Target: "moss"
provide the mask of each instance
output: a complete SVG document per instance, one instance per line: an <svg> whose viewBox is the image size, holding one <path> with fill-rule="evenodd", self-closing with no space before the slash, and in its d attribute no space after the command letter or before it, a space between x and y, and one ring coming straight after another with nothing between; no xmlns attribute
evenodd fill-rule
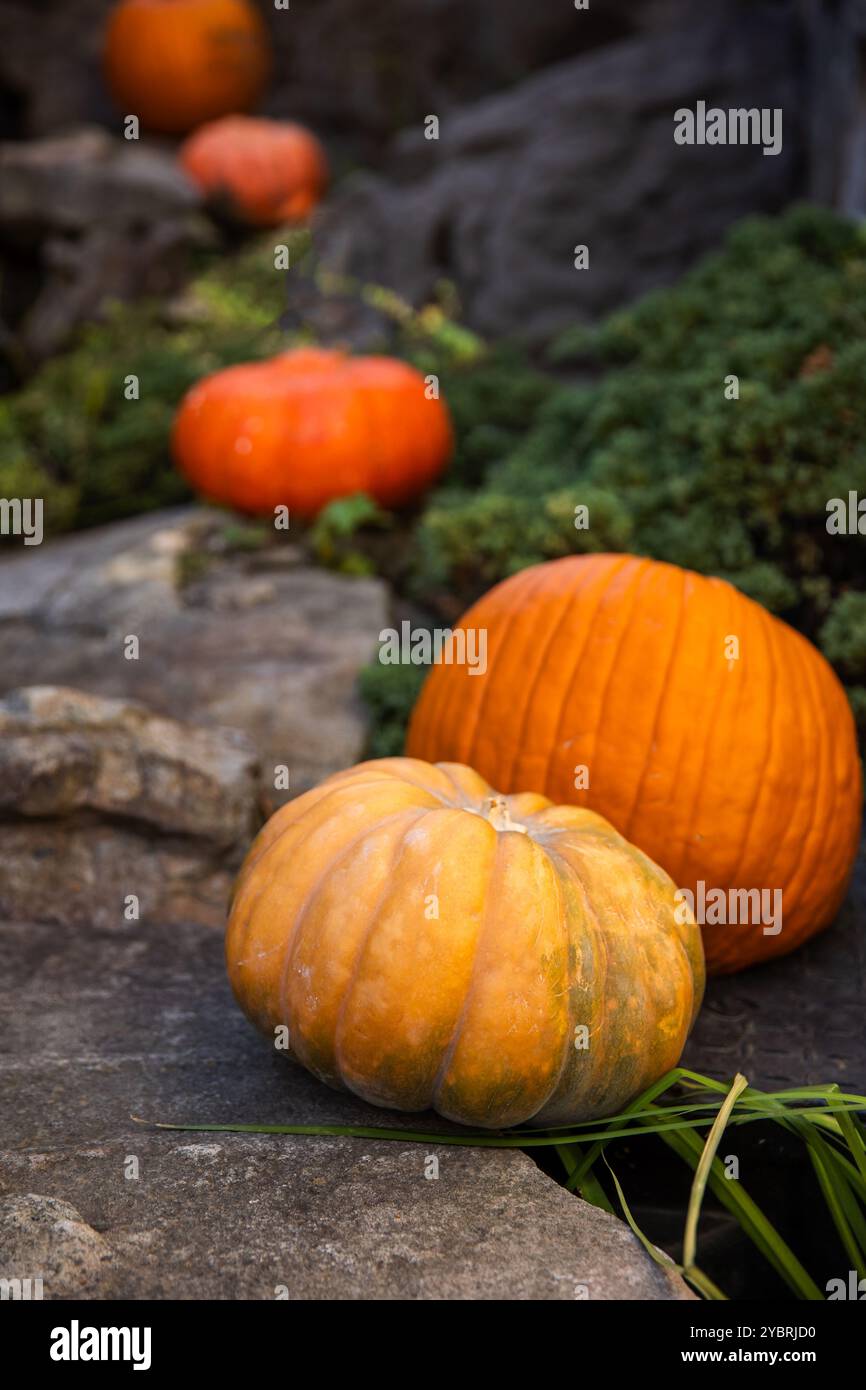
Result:
<svg viewBox="0 0 866 1390"><path fill-rule="evenodd" d="M819 633L820 643L829 660L835 664L843 676L858 679L866 669L866 593L849 591L840 595L833 603Z"/></svg>
<svg viewBox="0 0 866 1390"><path fill-rule="evenodd" d="M393 519L365 493L359 493L335 500L322 510L310 528L308 542L319 564L344 574L360 576L375 573L375 567L369 556L362 552L354 543L361 533L370 528L387 529Z"/></svg>
<svg viewBox="0 0 866 1390"><path fill-rule="evenodd" d="M175 408L185 391L202 375L237 362L261 358L285 345L285 337L275 325L284 306L284 284L275 270L272 237L204 270L189 286L181 300L168 308L154 303L113 306L100 322L84 331L74 349L48 363L18 392L5 398L0 407L0 495L41 496L45 501L45 524L49 534L89 526L183 501L190 495L169 457L169 436ZM139 399L127 399L127 382L137 377Z"/></svg>
<svg viewBox="0 0 866 1390"><path fill-rule="evenodd" d="M277 325L285 308L285 274L274 270L274 234L231 256L220 256L192 280L183 295L169 306L152 303L114 306L101 321L85 330L73 350L47 363L21 390L0 402L0 496L41 496L45 501L45 523L48 534L95 525L186 500L191 494L169 458L169 439L174 412L183 394L203 375L238 362L258 360L292 345L293 337ZM454 416L458 446L452 477L466 487L479 479L489 464L513 446L527 420L550 391L548 378L531 370L507 347L490 350L474 335L451 320L439 304L418 311L374 286L357 286L357 298L378 305L394 336L388 347L438 377ZM307 233L288 233L292 273L306 277ZM369 562L359 553L341 561L346 572L369 572ZM126 399L127 380L137 377L139 399ZM298 323L293 341L309 339L303 323Z"/></svg>
<svg viewBox="0 0 866 1390"><path fill-rule="evenodd" d="M667 290L659 290L591 330L577 329L563 335L550 351L557 365L602 375L592 386L559 386L540 398L512 448L492 446L475 491L460 485L434 496L419 531L412 591L422 600L450 588L464 603L513 570L557 555L595 549L626 549L724 577L817 640L846 679L866 686L866 647L860 634L863 596L853 593L866 571L866 537L828 534L827 500L866 492L866 236L861 227L820 209L799 208L778 219L749 219L733 231L724 247ZM589 507L590 530L575 530L569 520L579 503ZM739 399L726 399L726 377L739 377Z"/></svg>
<svg viewBox="0 0 866 1390"><path fill-rule="evenodd" d="M371 758L397 756L403 753L406 724L426 674L426 668L407 664L384 665L376 661L364 669L359 676L359 691L369 711L370 725L366 755Z"/></svg>

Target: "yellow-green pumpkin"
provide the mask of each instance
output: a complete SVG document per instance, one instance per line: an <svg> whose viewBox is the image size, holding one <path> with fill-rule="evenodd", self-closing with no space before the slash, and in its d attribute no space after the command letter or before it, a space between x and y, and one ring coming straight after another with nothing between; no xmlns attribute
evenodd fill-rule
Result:
<svg viewBox="0 0 866 1390"><path fill-rule="evenodd" d="M375 1105L407 1111L434 1110L466 1125L498 1128L523 1123L560 1124L612 1114L677 1063L703 994L704 969L700 934L667 875L593 811L556 805L537 793L501 797L469 767L397 758L368 762L335 776L279 810L262 830L241 870L226 934L228 975L239 1003L252 1021L270 1037L287 1027L290 1055L327 1084L348 1089Z"/></svg>

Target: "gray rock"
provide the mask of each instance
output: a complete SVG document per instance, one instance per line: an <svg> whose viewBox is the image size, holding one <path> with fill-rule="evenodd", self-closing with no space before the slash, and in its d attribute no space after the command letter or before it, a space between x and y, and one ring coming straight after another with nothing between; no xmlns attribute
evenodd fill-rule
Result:
<svg viewBox="0 0 866 1390"><path fill-rule="evenodd" d="M439 140L427 140L418 125L397 139L383 175L362 174L345 182L319 215L315 239L324 267L334 274L388 285L417 305L429 301L442 278L456 282L468 322L487 335L515 334L541 345L560 327L590 319L682 273L684 267L718 242L727 226L749 212L778 210L808 188L802 171L824 159L825 144L813 151L795 114L809 104L801 53L806 41L802 18L780 6L725 1L703 9L670 7L667 28L607 45L530 77L505 92L442 114ZM674 141L674 112L701 99L718 106L784 108L784 141L781 153L766 158L756 146L679 146ZM589 270L575 270L573 247L589 246Z"/></svg>
<svg viewBox="0 0 866 1390"><path fill-rule="evenodd" d="M669 25L671 8L682 10L691 0L647 0L638 8L629 0L607 0L576 16L571 5L552 3L527 6L519 0L500 0L492 23L488 0L382 0L373 8L362 0L292 0L291 12L276 11L271 0L257 0L270 29L275 51L274 75L264 102L267 112L305 121L373 155L384 138L412 119L479 96L519 79L535 68L642 29ZM41 136L77 121L117 121L100 72L102 28L114 0L76 0L74 8L58 0L43 0L37 27L27 0L0 0L0 80L18 96L20 135Z"/></svg>
<svg viewBox="0 0 866 1390"><path fill-rule="evenodd" d="M140 701L154 712L187 722L241 729L253 739L263 765L262 790L274 806L287 795L274 789L274 767L288 767L292 796L362 756L367 724L355 687L358 671L376 655L379 631L387 625L387 588L377 579L347 579L302 564L294 547L282 546L242 555L220 552L218 544L224 521L219 513L200 508L184 508L138 518L23 551L0 564L0 693L33 684L69 686L113 698ZM124 659L126 637L139 637L139 660ZM180 584L184 563L195 576Z"/></svg>
<svg viewBox="0 0 866 1390"><path fill-rule="evenodd" d="M181 284L189 248L206 243L211 233L198 211L199 195L179 169L171 153L113 137L99 128L86 128L46 140L0 144L0 230L6 247L19 247L40 261L40 281L35 297L16 307L13 293L10 329L17 353L25 364L35 363L64 346L78 325L96 316L109 301L150 294L169 294Z"/></svg>
<svg viewBox="0 0 866 1390"><path fill-rule="evenodd" d="M184 836L144 834L115 821L38 820L3 824L3 853L0 862L0 912L68 926L82 927L92 921L105 928L121 926L131 896L137 897L140 920L147 926L155 919L193 921L220 929L224 924L236 873L250 839L249 835L227 852Z"/></svg>
<svg viewBox="0 0 866 1390"><path fill-rule="evenodd" d="M30 1281L30 1296L35 1297L36 1280L41 1280L41 1297L72 1298L86 1296L98 1284L112 1258L111 1249L99 1233L83 1221L77 1210L66 1202L43 1195L28 1193L0 1198L0 1279Z"/></svg>
<svg viewBox="0 0 866 1390"><path fill-rule="evenodd" d="M87 808L107 818L142 823L162 832L203 838L219 849L227 849L250 837L256 768L252 743L238 732L201 729L152 715L145 707L55 687L31 687L13 693L0 702L0 816L22 818L63 817Z"/></svg>
<svg viewBox="0 0 866 1390"><path fill-rule="evenodd" d="M3 853L0 859L0 912L70 925L95 921L107 927L122 921L126 898L136 895L142 918L189 919L222 925L234 874L259 823L256 755L247 737L234 731L195 728L153 715L141 706L102 698L65 688L40 687L19 689L0 702L0 815L4 820Z"/></svg>
<svg viewBox="0 0 866 1390"><path fill-rule="evenodd" d="M292 1299L662 1299L691 1297L683 1283L650 1260L624 1224L564 1191L521 1152L448 1147L435 1138L455 1130L433 1115L407 1116L370 1108L354 1097L331 1091L279 1056L250 1028L230 999L218 934L187 924L58 933L33 923L0 925L0 1033L10 1044L0 1059L4 1100L1 1122L0 1185L11 1200L35 1191L73 1206L111 1250L92 1293L95 1297L273 1299L284 1288ZM432 1134L431 1143L161 1131L134 1123L130 1114L152 1121L331 1123L420 1128ZM42 1243L30 1261L26 1242L15 1245L16 1269L40 1265ZM44 1297L59 1296L47 1277ZM4 1273L4 1244L0 1238L0 1278Z"/></svg>
<svg viewBox="0 0 866 1390"><path fill-rule="evenodd" d="M691 1296L682 1281L658 1267L644 1254L625 1224L558 1187L524 1153L341 1139L167 1134L156 1138L144 1132L116 1142L60 1155L35 1152L0 1155L4 1179L12 1185L32 1180L35 1166L41 1185L69 1195L101 1224L112 1258L92 1296L110 1298L401 1300L471 1300L677 1299ZM126 1178L131 1159L138 1159L138 1178ZM56 1296L51 1278L44 1279L44 1297ZM438 1162L438 1177L425 1179L433 1158ZM36 1258L17 1267L40 1267Z"/></svg>

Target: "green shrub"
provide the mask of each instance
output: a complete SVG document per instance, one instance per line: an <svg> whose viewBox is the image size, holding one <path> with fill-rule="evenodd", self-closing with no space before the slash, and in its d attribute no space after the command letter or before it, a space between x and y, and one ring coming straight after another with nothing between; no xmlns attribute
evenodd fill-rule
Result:
<svg viewBox="0 0 866 1390"><path fill-rule="evenodd" d="M169 308L153 303L114 306L99 323L85 329L74 349L50 361L18 392L0 401L0 496L41 496L45 501L45 525L49 534L89 526L183 501L191 495L169 459L169 435L175 409L184 392L204 374L241 361L261 358L285 345L285 337L275 326L284 305L284 283L273 267L273 238L214 264L192 281L181 300ZM132 375L139 379L139 400L126 399L126 380Z"/></svg>
<svg viewBox="0 0 866 1390"><path fill-rule="evenodd" d="M839 595L861 584L866 570L866 537L828 534L827 502L852 490L866 498L866 237L860 226L816 208L798 208L778 219L749 219L732 232L723 249L690 272L675 287L654 293L593 329L570 330L553 345L550 356L560 367L605 374L591 386L560 386L541 400L516 444L487 467L479 488L453 487L433 497L419 533L412 589L418 598L453 588L464 603L513 570L554 556L591 550L630 550L724 577L817 640L846 679L866 687L866 646L862 631L862 594ZM589 506L590 530L576 530L570 518L579 503ZM739 399L726 399L726 377L739 377Z"/></svg>
<svg viewBox="0 0 866 1390"><path fill-rule="evenodd" d="M360 673L359 690L370 716L370 729L366 756L373 758L402 755L406 728L409 716L427 672L426 668L408 664L384 665L374 661Z"/></svg>
<svg viewBox="0 0 866 1390"><path fill-rule="evenodd" d="M274 234L232 256L221 255L194 278L178 301L168 306L152 303L115 305L100 322L86 329L73 349L46 364L21 390L0 401L0 496L40 496L46 501L45 524L49 534L90 526L186 500L190 492L170 461L169 438L175 409L184 393L203 375L242 361L259 360L311 336L300 321L292 334L277 325L286 307L285 274L274 270ZM393 323L383 316L383 347L406 357L424 371L437 374L454 418L458 449L451 477L465 487L479 480L490 463L512 449L527 421L551 390L548 378L531 370L506 346L491 350L433 305L418 313L380 291ZM307 233L289 234L292 273L306 279ZM124 393L128 376L138 377L140 398L129 401ZM358 296L376 302L376 287L358 287Z"/></svg>

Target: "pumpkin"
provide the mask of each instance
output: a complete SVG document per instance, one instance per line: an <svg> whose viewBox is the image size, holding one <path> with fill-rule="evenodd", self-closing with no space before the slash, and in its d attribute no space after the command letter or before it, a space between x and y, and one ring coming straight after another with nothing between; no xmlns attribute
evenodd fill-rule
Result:
<svg viewBox="0 0 866 1390"><path fill-rule="evenodd" d="M428 397L423 376L404 362L386 357L351 357L336 351L297 348L265 362L230 367L200 381L181 402L173 428L173 451L179 466L194 488L208 498L247 512L266 514L283 505L302 518L310 518L334 499L364 491L384 507L400 507L428 487L444 470L454 446L450 418L442 400Z"/></svg>
<svg viewBox="0 0 866 1390"><path fill-rule="evenodd" d="M252 107L263 92L270 70L270 48L264 20L250 0L120 0L109 16L105 37L104 64L107 82L117 107L125 114L136 114L145 128L171 134L185 133L204 121Z"/></svg>
<svg viewBox="0 0 866 1390"><path fill-rule="evenodd" d="M862 796L861 773L852 715L844 690L829 665L809 641L722 580L628 555L599 554L557 560L523 570L495 587L467 612L458 626L487 630L487 670L480 676L453 665L432 667L412 715L406 747L412 757L468 761L504 790L525 789L596 810L667 871L693 898L703 929L708 971L729 972L789 951L831 922L844 896L858 845Z"/></svg>
<svg viewBox="0 0 866 1390"><path fill-rule="evenodd" d="M189 137L180 150L179 160L187 175L206 195L223 199L238 217L259 226L306 219L320 198L327 181L327 165L322 147L312 134L299 125L245 116L228 116L205 125Z"/></svg>
<svg viewBox="0 0 866 1390"><path fill-rule="evenodd" d="M502 797L469 767L389 757L342 772L278 810L259 834L240 873L227 930L226 959L234 995L252 1022L278 1042L285 1027L291 1056L323 1081L379 1106L408 1111L433 1109L465 1125L499 1128L525 1122L563 1124L613 1113L676 1064L701 1000L704 976L700 935L692 919L677 906L671 880L597 814L530 794Z"/></svg>

